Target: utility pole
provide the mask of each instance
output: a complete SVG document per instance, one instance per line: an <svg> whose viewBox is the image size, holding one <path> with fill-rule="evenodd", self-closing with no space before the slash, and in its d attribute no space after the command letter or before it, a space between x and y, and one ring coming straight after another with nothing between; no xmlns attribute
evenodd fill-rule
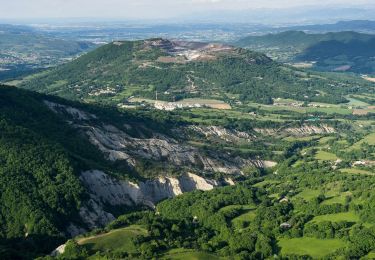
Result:
<svg viewBox="0 0 375 260"><path fill-rule="evenodd" d="M156 102L158 99L158 93L156 89Z"/></svg>

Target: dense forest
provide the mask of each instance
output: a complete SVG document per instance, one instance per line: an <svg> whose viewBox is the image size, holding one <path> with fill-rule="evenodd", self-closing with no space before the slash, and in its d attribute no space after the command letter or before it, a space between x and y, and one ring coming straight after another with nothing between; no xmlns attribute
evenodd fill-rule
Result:
<svg viewBox="0 0 375 260"><path fill-rule="evenodd" d="M282 62L314 62L313 68L317 70L330 71L347 71L365 74L371 74L375 73L375 65L373 60L375 43L375 38L373 35L365 34L349 31L324 33L325 34L313 33L306 33L302 31L287 31L274 34L269 34L262 36L249 36L238 41L236 45L254 50L260 50Z"/></svg>

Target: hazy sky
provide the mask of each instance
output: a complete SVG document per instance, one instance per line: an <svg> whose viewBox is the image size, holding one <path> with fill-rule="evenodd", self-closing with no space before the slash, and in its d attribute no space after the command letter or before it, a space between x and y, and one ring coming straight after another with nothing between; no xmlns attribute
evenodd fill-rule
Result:
<svg viewBox="0 0 375 260"><path fill-rule="evenodd" d="M177 17L181 15L187 15L198 12L208 12L216 10L239 10L261 8L289 8L298 6L311 5L321 6L322 2L326 5L340 6L342 7L354 4L358 6L374 5L374 0L277 0L0 0L0 18L42 18L65 17L96 17L140 19L148 18L150 19L163 17L166 18Z"/></svg>

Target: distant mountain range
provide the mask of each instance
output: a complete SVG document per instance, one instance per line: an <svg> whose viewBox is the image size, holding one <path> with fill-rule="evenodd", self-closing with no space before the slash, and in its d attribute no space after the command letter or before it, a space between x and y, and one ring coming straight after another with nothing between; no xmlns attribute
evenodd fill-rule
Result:
<svg viewBox="0 0 375 260"><path fill-rule="evenodd" d="M337 32L333 32L321 34L310 34L300 31L287 31L276 34L269 34L262 36L253 36L247 37L237 42L236 45L254 50L261 51L282 62L311 62L314 68L319 70L338 71L349 71L359 73L369 73L371 74L375 72L375 35L359 33L351 31ZM353 24L348 26L353 28Z"/></svg>
<svg viewBox="0 0 375 260"><path fill-rule="evenodd" d="M323 24L334 23L338 21L365 20L370 20L374 18L373 13L374 15L375 5L364 6L366 5L333 5L322 3L322 6L311 6L307 5L290 8L260 8L236 10L213 10L210 12L198 12L187 17L176 17L174 21L187 21L219 23L252 23L265 24L271 27L276 26L284 26L300 24L302 25L311 24Z"/></svg>
<svg viewBox="0 0 375 260"><path fill-rule="evenodd" d="M33 72L38 69L53 66L64 62L85 51L92 49L95 45L89 42L84 42L65 40L43 34L32 28L26 26L0 25L0 80L2 80Z"/></svg>
<svg viewBox="0 0 375 260"><path fill-rule="evenodd" d="M292 30L296 30L308 32L321 32L319 33L328 32L353 31L360 32L375 33L375 21L369 20L354 20L350 21L340 21L336 23L328 24L317 24L297 26L293 26L287 27L283 29Z"/></svg>

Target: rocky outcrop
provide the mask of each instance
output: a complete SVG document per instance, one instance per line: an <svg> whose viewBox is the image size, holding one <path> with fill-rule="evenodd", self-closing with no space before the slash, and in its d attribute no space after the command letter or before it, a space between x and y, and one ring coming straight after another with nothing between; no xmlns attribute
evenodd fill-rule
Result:
<svg viewBox="0 0 375 260"><path fill-rule="evenodd" d="M173 197L189 191L197 190L210 190L221 184L214 180L210 180L191 173L184 174L179 177L171 177L161 176L155 179L137 183L114 178L101 171L94 170L92 171L87 171L82 173L80 178L92 197L93 200L108 204L113 206L120 205L141 205L152 206L157 202L164 199Z"/></svg>
<svg viewBox="0 0 375 260"><path fill-rule="evenodd" d="M211 173L219 172L226 174L242 174L241 169L247 166L265 167L267 165L264 161L260 160L245 159L240 157L235 157L228 153L219 153L212 151L203 154L197 147L192 146L160 133L153 132L152 138L136 138L131 136L126 132L130 126L125 126L122 130L112 125L99 123L96 116L75 108L55 103L49 101L45 101L46 105L51 108L54 112L70 116L69 120L72 120L72 125L77 128L82 130L88 137L89 141L105 154L108 160L126 162L129 167L135 168L138 159L144 159L159 162L166 162L178 168L184 168ZM247 133L215 126L204 127L192 126L189 129L205 135L220 138L226 141L236 142L241 141L249 141L254 137Z"/></svg>
<svg viewBox="0 0 375 260"><path fill-rule="evenodd" d="M80 210L79 214L84 223L91 229L104 225L114 220L114 216L110 213L104 210L106 205L115 206L131 206L142 205L154 208L156 203L164 199L171 198L186 192L197 190L209 190L226 183L220 183L214 180L206 179L189 172L179 177L170 177L162 176L152 180L136 183L130 181L120 180L98 170L84 171L79 178L90 196L90 198Z"/></svg>
<svg viewBox="0 0 375 260"><path fill-rule="evenodd" d="M85 205L80 208L79 213L79 214L81 218L89 229L93 229L99 226L103 226L116 219L115 218L111 213L105 211L104 208L104 204L101 203L101 201L97 200L95 195L94 194L90 194L91 198L87 201L86 201Z"/></svg>
<svg viewBox="0 0 375 260"><path fill-rule="evenodd" d="M85 224L83 228L92 229L104 225L115 219L110 209L117 206L135 206L142 205L153 208L157 202L194 190L210 190L217 186L235 184L229 175L242 175L241 169L247 166L255 166L261 168L273 166L274 162L269 162L258 159L246 159L238 156L234 156L228 152L207 151L203 152L197 148L170 136L178 136L178 134L168 135L153 131L147 137L140 131L138 137L129 134L133 129L134 125L125 125L120 129L112 125L103 123L94 115L72 107L51 102L45 101L46 105L56 113L63 115L71 125L86 135L89 141L93 144L105 155L108 160L126 164L136 171L139 161L146 160L168 164L177 168L182 172L178 177L164 176L160 172L160 177L138 182L133 182L119 179L97 170L82 172L80 178L89 196L80 209L79 216ZM249 141L254 137L247 133L214 126L207 127L191 127L190 131L194 131L204 135L228 141ZM213 173L221 172L227 175L222 182L202 177L192 172ZM72 236L84 232L81 226L71 223L66 230ZM175 128L174 132L183 130Z"/></svg>
<svg viewBox="0 0 375 260"><path fill-rule="evenodd" d="M74 119L81 120L85 120L94 119L97 117L96 116L85 112L76 108L69 106L59 104L45 100L44 102L50 109L56 113L60 113L63 112L67 113L73 117Z"/></svg>
<svg viewBox="0 0 375 260"><path fill-rule="evenodd" d="M65 252L66 244L62 244L64 245L61 245L54 250L50 255L50 256L55 257L56 257L64 253Z"/></svg>
<svg viewBox="0 0 375 260"><path fill-rule="evenodd" d="M336 131L333 127L323 124L321 125L303 125L299 127L290 127L277 129L269 128L255 128L254 131L263 135L268 135L281 134L297 136L305 136L317 134L326 134L335 133Z"/></svg>
<svg viewBox="0 0 375 260"><path fill-rule="evenodd" d="M198 133L205 136L207 138L217 138L227 142L233 143L242 141L247 142L251 142L249 141L255 140L256 137L245 132L242 132L237 130L227 129L222 127L216 126L190 126L189 129Z"/></svg>
<svg viewBox="0 0 375 260"><path fill-rule="evenodd" d="M102 152L106 154L109 160L126 160L130 166L135 166L138 157L155 161L167 161L173 165L178 166L185 166L190 168L201 169L207 172L219 172L227 174L242 174L241 170L244 166L251 165L259 167L264 167L264 162L256 160L249 160L238 157L234 158L228 154L224 154L213 156L202 155L198 148L189 145L183 144L174 139L168 137L161 134L156 135L154 138L134 138L130 136L123 131L109 125L102 127L95 126L89 127L84 127L86 133L89 137L90 142L97 146Z"/></svg>

